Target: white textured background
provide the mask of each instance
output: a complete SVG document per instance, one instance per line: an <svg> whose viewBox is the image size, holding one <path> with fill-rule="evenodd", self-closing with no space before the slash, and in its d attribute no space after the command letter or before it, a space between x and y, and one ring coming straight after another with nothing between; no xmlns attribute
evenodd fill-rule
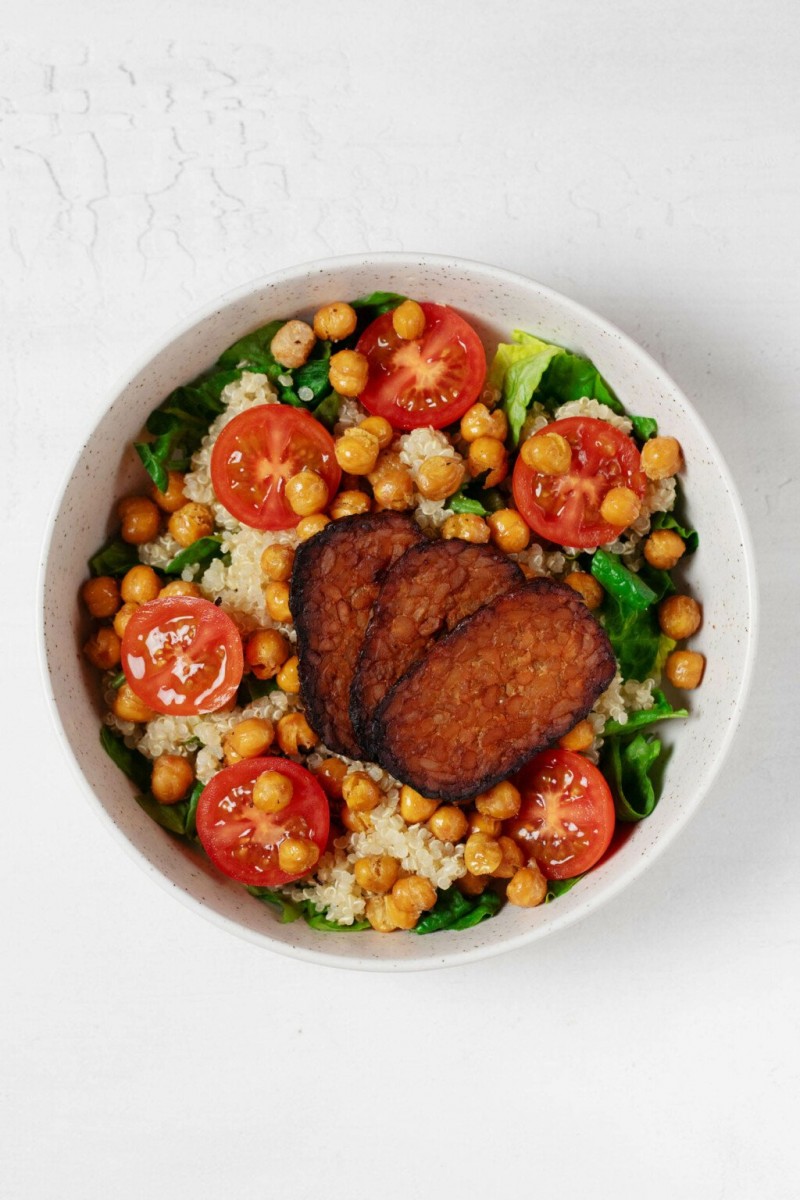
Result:
<svg viewBox="0 0 800 1200"><path fill-rule="evenodd" d="M797 1130L800 914L797 717L798 475L800 15L794 2L521 0L492 3L150 0L134 4L6 1L0 67L5 212L1 247L4 501L3 703L7 710L0 835L3 972L0 1085L0 1195L11 1200L201 1200L413 1195L455 1200L486 1195L797 1200L800 1184ZM98 417L113 379L177 318L247 278L323 254L418 248L492 261L564 291L618 323L664 363L712 427L742 488L759 549L764 622L756 686L737 746L699 817L640 883L584 924L526 952L440 974L357 977L269 956L206 925L154 887L107 838L69 777L40 698L34 639L35 572L47 511L80 436Z"/></svg>

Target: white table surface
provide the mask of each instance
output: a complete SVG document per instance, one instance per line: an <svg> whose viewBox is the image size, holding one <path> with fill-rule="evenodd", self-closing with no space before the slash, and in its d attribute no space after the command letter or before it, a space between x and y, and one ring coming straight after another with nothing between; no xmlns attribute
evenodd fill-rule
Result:
<svg viewBox="0 0 800 1200"><path fill-rule="evenodd" d="M800 796L798 792L798 277L800 16L794 3L537 0L499 3L141 2L136 5L12 1L5 6L1 79L6 207L2 247L4 541L9 572L2 609L7 746L3 792L0 1193L11 1200L406 1197L522 1196L796 1198L800 1193L797 1123ZM415 248L482 259L525 273L601 311L652 351L699 407L739 480L758 548L764 621L750 710L724 772L692 826L640 882L584 923L526 951L451 971L391 977L323 970L262 952L202 921L154 886L105 834L67 770L41 698L34 630L36 564L48 509L80 437L99 415L112 380L169 325L221 292L272 269L328 254Z"/></svg>

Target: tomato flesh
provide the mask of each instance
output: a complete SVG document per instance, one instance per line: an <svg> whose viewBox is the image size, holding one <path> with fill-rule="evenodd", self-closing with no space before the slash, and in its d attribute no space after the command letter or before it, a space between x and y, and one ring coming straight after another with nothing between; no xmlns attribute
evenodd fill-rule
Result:
<svg viewBox="0 0 800 1200"><path fill-rule="evenodd" d="M260 757L245 760L222 770L209 781L200 797L197 810L197 831L202 844L211 861L227 876L247 885L275 887L302 877L288 874L280 868L278 858L280 843L290 836L311 839L323 854L328 839L330 816L327 798L315 778L306 768L284 758ZM278 813L270 814L261 811L252 804L253 784L264 771L275 771L289 778L293 786L293 796L288 806Z"/></svg>
<svg viewBox="0 0 800 1200"><path fill-rule="evenodd" d="M121 663L128 684L139 699L155 712L177 716L197 715L215 711L225 706L235 695L243 674L243 652L240 633L229 616L208 600L191 596L175 596L151 601L141 605L130 617L122 638Z"/></svg>
<svg viewBox="0 0 800 1200"><path fill-rule="evenodd" d="M571 751L552 749L539 754L526 765L513 781L522 794L522 804L518 816L504 823L504 833L514 839L529 859L534 859L547 879L554 880L568 879L582 874L596 864L608 848L614 831L615 815L613 798L603 774L584 757Z"/></svg>
<svg viewBox="0 0 800 1200"><path fill-rule="evenodd" d="M285 482L304 467L314 470L325 480L331 499L339 487L341 471L335 459L333 439L326 429L306 411L285 405L258 404L237 415L220 432L212 452L210 468L213 487L219 502L242 524L258 529L275 530L293 528L300 519L285 499Z"/></svg>
<svg viewBox="0 0 800 1200"><path fill-rule="evenodd" d="M409 430L422 426L441 428L459 419L478 398L486 376L486 358L482 343L474 329L452 309L443 305L422 303L426 323L424 332L419 339L402 339L395 333L391 312L385 313L370 324L360 337L357 348L369 361L368 384L358 399L370 413L384 417L395 429Z"/></svg>
<svg viewBox="0 0 800 1200"><path fill-rule="evenodd" d="M533 436L538 437L555 432L564 437L572 447L572 465L565 475L549 475L533 470L518 455L513 474L513 492L516 505L530 527L542 537L565 546L588 549L614 541L623 530L604 522L599 510L607 492L613 487L627 487L641 499L645 493L646 478L641 468L639 451L633 440L606 421L587 417L574 417L552 422Z"/></svg>

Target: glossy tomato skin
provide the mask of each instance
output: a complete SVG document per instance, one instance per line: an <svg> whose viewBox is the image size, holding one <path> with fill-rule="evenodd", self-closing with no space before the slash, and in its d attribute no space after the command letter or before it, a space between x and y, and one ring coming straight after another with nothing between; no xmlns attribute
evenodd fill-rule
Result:
<svg viewBox="0 0 800 1200"><path fill-rule="evenodd" d="M534 757L513 780L522 795L522 804L518 816L504 823L504 832L518 843L529 860L534 858L547 880L562 880L581 875L595 865L607 850L614 832L615 812L612 794L602 773L583 756L567 750L550 749Z"/></svg>
<svg viewBox="0 0 800 1200"><path fill-rule="evenodd" d="M303 875L288 875L278 866L278 846L288 836L310 838L323 854L326 848L330 823L329 803L321 787L308 769L284 758L262 757L244 760L222 770L209 781L200 797L197 810L197 829L200 840L211 861L227 876L249 886L275 887L298 879ZM294 791L290 804L278 814L265 814L252 805L252 791L256 778L265 771L276 771L291 779Z"/></svg>
<svg viewBox="0 0 800 1200"><path fill-rule="evenodd" d="M300 519L285 499L285 485L289 478L306 466L323 476L331 499L340 485L341 472L335 457L333 439L324 426L304 410L281 404L258 404L237 415L220 432L212 452L210 468L213 487L219 502L242 524L258 529L277 530L294 528Z"/></svg>
<svg viewBox="0 0 800 1200"><path fill-rule="evenodd" d="M121 649L121 664L129 685L138 698L156 712L176 716L189 716L217 711L232 700L241 681L244 665L241 635L229 616L210 601L194 596L175 596L152 600L142 605L131 615L124 632Z"/></svg>
<svg viewBox="0 0 800 1200"><path fill-rule="evenodd" d="M406 340L399 337L394 330L391 312L385 313L370 324L361 335L356 348L369 360L368 384L358 399L369 412L386 418L394 429L407 431L423 426L444 427L459 419L478 398L486 377L486 360L484 348L475 330L457 313L447 306L423 302L422 307L427 325L421 338Z"/></svg>
<svg viewBox="0 0 800 1200"><path fill-rule="evenodd" d="M539 536L561 545L585 549L607 544L618 537L622 530L603 521L599 510L606 493L613 487L626 486L641 499L645 493L646 478L641 468L640 454L633 440L605 421L588 417L572 417L550 423L537 433L535 437L555 432L566 438L572 449L572 465L569 472L562 476L546 475L527 466L519 454L514 468L512 484L515 503L528 524Z"/></svg>

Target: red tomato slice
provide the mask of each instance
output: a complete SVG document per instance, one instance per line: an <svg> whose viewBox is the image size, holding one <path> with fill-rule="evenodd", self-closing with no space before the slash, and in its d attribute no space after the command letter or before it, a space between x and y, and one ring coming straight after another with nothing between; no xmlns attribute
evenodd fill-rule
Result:
<svg viewBox="0 0 800 1200"><path fill-rule="evenodd" d="M122 640L121 661L128 685L147 706L157 712L175 716L187 716L213 712L225 706L235 695L243 674L243 653L240 633L229 616L208 600L191 596L175 596L151 601L141 605L128 620Z"/></svg>
<svg viewBox="0 0 800 1200"><path fill-rule="evenodd" d="M273 887L301 877L286 874L278 865L278 847L286 837L303 837L312 840L323 854L327 843L330 819L328 801L320 785L307 769L284 758L262 757L244 760L219 772L206 786L199 799L196 819L199 838L211 861L226 875L247 885ZM289 778L293 786L293 796L288 806L278 813L266 814L252 804L252 792L255 781L264 771L276 771Z"/></svg>
<svg viewBox="0 0 800 1200"><path fill-rule="evenodd" d="M518 843L529 859L534 859L547 879L556 880L567 879L582 874L596 864L608 848L614 831L615 812L612 794L602 773L584 757L571 751L552 749L539 754L526 765L513 781L522 794L522 805L517 817L504 823L504 832Z"/></svg>
<svg viewBox="0 0 800 1200"><path fill-rule="evenodd" d="M450 307L423 302L426 325L422 338L403 340L394 331L391 311L379 317L368 326L359 339L357 347L369 360L368 385L358 398L369 412L386 418L395 429L408 430L427 425L441 428L459 419L476 400L482 388L486 373L486 360L483 346L475 330Z"/></svg>
<svg viewBox="0 0 800 1200"><path fill-rule="evenodd" d="M561 545L579 548L591 548L614 541L620 535L620 528L608 524L600 517L600 507L606 494L611 488L621 486L629 488L640 498L644 495L646 478L641 468L639 451L633 440L605 421L587 417L572 417L550 423L534 436L557 432L569 442L572 448L572 464L569 473L560 476L548 475L530 469L518 455L513 474L513 495L519 510L531 528L542 537Z"/></svg>
<svg viewBox="0 0 800 1200"><path fill-rule="evenodd" d="M331 499L340 485L341 471L335 459L333 439L325 428L307 412L287 405L259 404L237 415L221 430L212 452L210 468L213 487L219 502L242 524L259 529L276 530L294 527L300 519L287 502L284 495L286 481L304 467L312 469L324 477Z"/></svg>

